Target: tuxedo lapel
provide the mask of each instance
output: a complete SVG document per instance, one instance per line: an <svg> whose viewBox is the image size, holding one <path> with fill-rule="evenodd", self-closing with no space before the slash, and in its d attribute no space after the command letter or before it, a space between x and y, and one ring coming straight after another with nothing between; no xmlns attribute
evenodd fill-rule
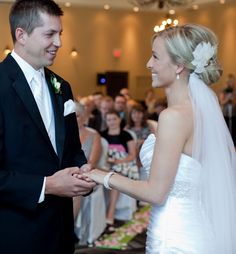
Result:
<svg viewBox="0 0 236 254"><path fill-rule="evenodd" d="M18 73L18 74L12 85L18 95L21 99L27 111L37 127L41 133L43 137L50 147L53 149L53 147L49 138L48 135L47 131L44 125L43 121L36 103L32 93L23 73Z"/></svg>
<svg viewBox="0 0 236 254"><path fill-rule="evenodd" d="M20 98L30 116L37 127L41 133L43 137L48 144L50 149L53 153L61 162L63 153L64 142L65 138L65 134L64 119L63 114L64 108L62 95L56 94L55 93L50 81L50 77L51 73L48 69L45 68L45 76L49 91L51 99L55 122L55 134L57 150L57 154L56 154L49 137L38 108L35 100L28 83L22 71L16 62L9 54L4 61L6 65L9 69L9 75L12 80L12 85L15 90L17 94Z"/></svg>
<svg viewBox="0 0 236 254"><path fill-rule="evenodd" d="M56 94L53 87L51 83L51 77L52 73L47 69L45 67L45 76L49 91L52 103L54 113L55 125L55 134L57 151L58 157L60 161L61 162L63 154L64 143L65 137L65 133L64 118L63 114L64 108L62 95L60 94Z"/></svg>

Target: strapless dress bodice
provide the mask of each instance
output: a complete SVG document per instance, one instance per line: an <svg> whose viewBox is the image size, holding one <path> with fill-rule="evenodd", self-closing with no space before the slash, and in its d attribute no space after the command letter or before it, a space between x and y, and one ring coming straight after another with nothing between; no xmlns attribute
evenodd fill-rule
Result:
<svg viewBox="0 0 236 254"><path fill-rule="evenodd" d="M199 162L186 154L181 154L175 180L167 198L164 204L160 205L153 205L151 210L149 226L148 227L147 235L146 254L208 254L213 253L211 243L210 245L212 235L209 224L204 213L201 209L201 201L199 187L201 179L201 174L202 168ZM156 140L155 134L150 134L142 146L140 153L140 159L147 176L149 173L150 167L152 159L154 147Z"/></svg>
<svg viewBox="0 0 236 254"><path fill-rule="evenodd" d="M196 194L193 189L197 190L199 184L201 172L201 166L199 162L191 157L187 155L182 153L180 159L175 180L169 195L171 196L186 197L191 194L191 195ZM152 159L154 147L156 140L156 138L154 134L150 134L146 140L145 141L140 151L140 159L143 166L143 170L144 170L146 175L149 175L150 171L150 167Z"/></svg>

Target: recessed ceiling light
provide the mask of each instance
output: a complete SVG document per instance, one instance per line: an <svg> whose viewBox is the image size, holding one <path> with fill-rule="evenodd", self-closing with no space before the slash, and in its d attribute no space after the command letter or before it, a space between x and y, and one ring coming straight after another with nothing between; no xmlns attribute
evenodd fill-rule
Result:
<svg viewBox="0 0 236 254"><path fill-rule="evenodd" d="M170 9L169 12L170 16L171 15L175 14L175 10L174 9Z"/></svg>
<svg viewBox="0 0 236 254"><path fill-rule="evenodd" d="M65 7L71 7L71 3L69 2L65 2Z"/></svg>
<svg viewBox="0 0 236 254"><path fill-rule="evenodd" d="M104 8L105 10L109 10L110 9L110 5L106 4L105 3Z"/></svg>
<svg viewBox="0 0 236 254"><path fill-rule="evenodd" d="M195 10L199 9L199 6L196 4L195 3L192 7L194 11Z"/></svg>

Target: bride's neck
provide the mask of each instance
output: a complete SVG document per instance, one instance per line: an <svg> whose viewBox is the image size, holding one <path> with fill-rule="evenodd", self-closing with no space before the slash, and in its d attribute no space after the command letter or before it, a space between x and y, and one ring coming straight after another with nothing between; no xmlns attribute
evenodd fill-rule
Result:
<svg viewBox="0 0 236 254"><path fill-rule="evenodd" d="M165 91L167 98L168 106L171 106L185 104L187 100L188 102L189 100L189 93L188 84L187 82L183 82L179 81L181 82L177 82L171 86L165 89Z"/></svg>

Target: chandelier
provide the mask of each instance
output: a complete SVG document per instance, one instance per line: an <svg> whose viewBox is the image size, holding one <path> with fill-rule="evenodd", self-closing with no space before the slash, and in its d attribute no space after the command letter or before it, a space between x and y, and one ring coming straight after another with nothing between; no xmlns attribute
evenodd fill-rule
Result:
<svg viewBox="0 0 236 254"><path fill-rule="evenodd" d="M166 19L163 20L160 25L156 25L153 30L155 31L153 32L158 32L163 30L169 27L176 26L177 26L179 22L178 19L174 19L170 17L171 16L167 14Z"/></svg>
<svg viewBox="0 0 236 254"><path fill-rule="evenodd" d="M131 4L138 7L151 8L155 8L155 7L159 9L168 9L178 7L188 6L189 4L194 2L194 0L128 0Z"/></svg>

